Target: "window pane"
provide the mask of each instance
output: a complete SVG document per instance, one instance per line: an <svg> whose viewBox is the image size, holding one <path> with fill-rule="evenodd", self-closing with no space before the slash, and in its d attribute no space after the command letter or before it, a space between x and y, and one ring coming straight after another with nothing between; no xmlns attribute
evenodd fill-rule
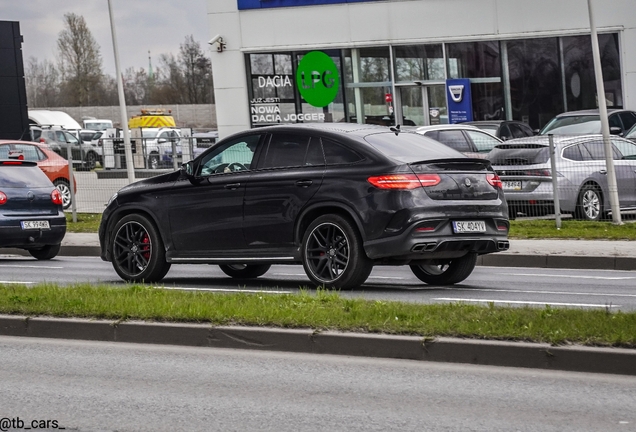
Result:
<svg viewBox="0 0 636 432"><path fill-rule="evenodd" d="M449 71L449 78L472 78L501 77L499 41L485 41L483 42L455 43L446 45Z"/></svg>
<svg viewBox="0 0 636 432"><path fill-rule="evenodd" d="M574 161L582 161L583 159L579 145L575 145L565 148L563 151L563 157Z"/></svg>
<svg viewBox="0 0 636 432"><path fill-rule="evenodd" d="M445 79L442 47L441 43L436 45L399 46L395 48L396 76L396 81L435 80Z"/></svg>
<svg viewBox="0 0 636 432"><path fill-rule="evenodd" d="M452 131L439 131L439 134L437 140L452 148L461 152L468 152L472 151L472 150L461 131L454 130Z"/></svg>
<svg viewBox="0 0 636 432"><path fill-rule="evenodd" d="M597 108L595 77L591 41L590 36L573 36L562 38L564 63L565 82L568 111ZM599 34L598 38L606 97L608 107L619 108L623 106L622 95L620 60L618 48L618 34Z"/></svg>
<svg viewBox="0 0 636 432"><path fill-rule="evenodd" d="M560 63L557 38L539 38L506 42L508 53L508 62L513 119L518 120L525 120L534 128L538 129L544 126L551 118L564 111L562 92Z"/></svg>
<svg viewBox="0 0 636 432"><path fill-rule="evenodd" d="M353 163L357 162L363 159L358 154L340 144L328 139L323 138L322 141L325 157L327 165L332 165Z"/></svg>
<svg viewBox="0 0 636 432"><path fill-rule="evenodd" d="M492 137L485 133L474 131L467 130L466 132L472 141L479 152L488 152L494 148L494 146L500 143L498 140Z"/></svg>
<svg viewBox="0 0 636 432"><path fill-rule="evenodd" d="M251 163L259 141L261 136L259 135L250 135L252 136L243 137L228 143L206 155L199 166L197 175L206 176L214 174L221 174L251 168Z"/></svg>

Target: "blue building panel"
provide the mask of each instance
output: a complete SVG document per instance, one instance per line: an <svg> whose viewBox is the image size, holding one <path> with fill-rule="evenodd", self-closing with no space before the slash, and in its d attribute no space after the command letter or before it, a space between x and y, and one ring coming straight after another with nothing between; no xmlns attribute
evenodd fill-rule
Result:
<svg viewBox="0 0 636 432"><path fill-rule="evenodd" d="M241 10L268 8L291 7L320 5L333 4L353 3L360 2L381 1L383 0L237 0L238 4L238 9Z"/></svg>

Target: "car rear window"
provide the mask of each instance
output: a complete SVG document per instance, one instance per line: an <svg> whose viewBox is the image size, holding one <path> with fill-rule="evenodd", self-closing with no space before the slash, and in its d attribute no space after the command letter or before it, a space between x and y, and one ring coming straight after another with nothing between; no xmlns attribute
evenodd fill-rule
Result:
<svg viewBox="0 0 636 432"><path fill-rule="evenodd" d="M462 158L466 157L461 153L437 141L419 134L404 132L398 133L389 132L367 135L364 139L376 149L386 156L406 163L427 160L431 160L447 158Z"/></svg>
<svg viewBox="0 0 636 432"><path fill-rule="evenodd" d="M601 127L599 115L574 115L570 116L557 117L553 119L541 130L540 135L544 135L549 133L554 134L586 134L599 133Z"/></svg>
<svg viewBox="0 0 636 432"><path fill-rule="evenodd" d="M36 166L14 165L8 165L0 164L0 188L5 187L9 188L40 187L52 187L53 185L43 172Z"/></svg>
<svg viewBox="0 0 636 432"><path fill-rule="evenodd" d="M529 165L546 163L549 159L549 149L547 146L535 144L511 145L502 144L494 148L489 154L488 158L492 165Z"/></svg>

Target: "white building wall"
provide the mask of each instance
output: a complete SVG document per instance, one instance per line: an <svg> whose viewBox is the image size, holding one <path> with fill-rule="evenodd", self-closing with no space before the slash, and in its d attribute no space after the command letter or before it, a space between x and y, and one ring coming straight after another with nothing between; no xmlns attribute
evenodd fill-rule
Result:
<svg viewBox="0 0 636 432"><path fill-rule="evenodd" d="M243 53L247 52L312 49L318 47L346 48L395 44L405 44L495 39L511 39L589 33L589 18L586 0L402 0L238 11L236 0L208 0L208 11L210 26L210 37L220 33L227 42L227 50L219 54L212 46L212 60L219 131L221 136L250 127L248 97ZM636 0L593 0L597 31L618 31L621 35L624 107L636 109Z"/></svg>

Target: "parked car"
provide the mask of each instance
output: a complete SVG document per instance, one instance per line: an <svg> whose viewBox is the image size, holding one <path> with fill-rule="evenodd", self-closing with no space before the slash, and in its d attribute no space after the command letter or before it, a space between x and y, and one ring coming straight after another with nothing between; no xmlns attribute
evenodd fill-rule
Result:
<svg viewBox="0 0 636 432"><path fill-rule="evenodd" d="M596 221L602 219L609 209L609 196L603 139L601 135L589 135L585 136L553 136L555 148L559 203L562 213L570 213L579 219ZM528 138L510 140L495 147L488 157L501 179L511 218L518 213L529 215L540 215L554 212L554 194L549 149L549 136L537 136ZM636 143L619 137L612 137L613 155L621 210L636 209Z"/></svg>
<svg viewBox="0 0 636 432"><path fill-rule="evenodd" d="M558 115L551 120L540 130L539 135L545 135L549 134L558 135L574 135L597 134L601 134L601 122L598 108L591 110L586 110L566 112ZM607 109L608 115L610 133L614 135L622 135L636 124L636 112L622 109Z"/></svg>
<svg viewBox="0 0 636 432"><path fill-rule="evenodd" d="M62 197L60 192L39 168L35 162L16 159L0 159L0 230L2 234L0 238L0 248L18 248L27 250L33 257L39 260L48 260L54 258L59 252L62 240L66 232L66 220L62 207Z"/></svg>
<svg viewBox="0 0 636 432"><path fill-rule="evenodd" d="M365 282L374 265L409 265L414 274L425 283L443 285L461 282L473 272L477 256L508 249L508 219L507 208L499 180L487 160L469 158L440 143L417 134L380 126L338 123L269 126L245 131L225 138L179 170L139 181L123 188L111 199L103 213L99 231L102 259L111 262L118 275L126 281L160 282L174 263L218 264L227 275L236 278L254 278L265 274L272 264L302 264L313 284L341 288L353 288Z"/></svg>
<svg viewBox="0 0 636 432"><path fill-rule="evenodd" d="M146 155L148 164L146 165L151 169L157 169L163 166L172 167L172 148L173 142L176 146L181 144L181 133L179 129L171 128L142 128L141 132L142 134L144 149L144 154ZM166 153L169 148L170 154Z"/></svg>
<svg viewBox="0 0 636 432"><path fill-rule="evenodd" d="M45 144L41 143L18 141L0 140L0 159L9 159L9 156L23 160L36 162L39 167L62 194L63 204L63 209L68 209L72 203L72 196L70 188L68 161L57 154ZM77 184L74 178L74 185L76 191L77 189Z"/></svg>
<svg viewBox="0 0 636 432"><path fill-rule="evenodd" d="M99 158L96 146L91 143L83 143L74 135L65 130L55 128L45 129L43 127L39 141L48 144L50 148L64 158L68 159L68 148L70 147L74 166L76 165L80 168L90 170L94 169Z"/></svg>
<svg viewBox="0 0 636 432"><path fill-rule="evenodd" d="M81 129L79 132L79 137L82 141L84 143L91 143L93 139L97 132L95 130L85 129Z"/></svg>
<svg viewBox="0 0 636 432"><path fill-rule="evenodd" d="M535 135L531 127L526 123L520 121L508 120L483 120L481 121L471 121L462 123L460 124L474 126L486 131L495 136L503 141L510 139L527 137Z"/></svg>
<svg viewBox="0 0 636 432"><path fill-rule="evenodd" d="M414 129L415 132L440 142L468 156L473 157L484 158L494 147L502 141L489 133L482 130L474 126L461 124L439 124L441 125L421 126Z"/></svg>

